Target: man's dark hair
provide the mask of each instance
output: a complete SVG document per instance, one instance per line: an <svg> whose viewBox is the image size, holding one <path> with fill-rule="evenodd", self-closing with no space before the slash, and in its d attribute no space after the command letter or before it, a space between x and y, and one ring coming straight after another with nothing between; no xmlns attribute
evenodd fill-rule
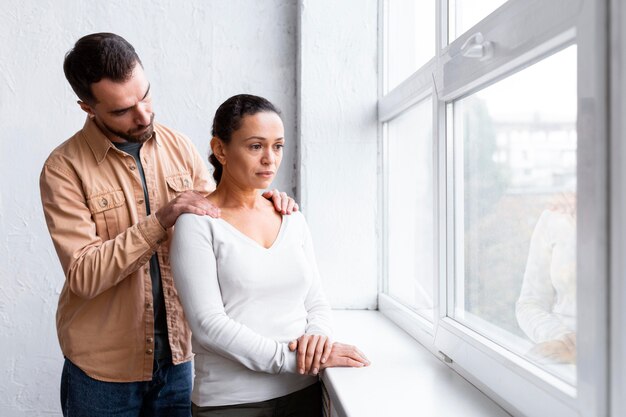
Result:
<svg viewBox="0 0 626 417"><path fill-rule="evenodd" d="M123 38L112 33L94 33L80 38L71 50L65 56L63 68L65 75L73 90L81 100L89 104L93 104L97 101L91 90L91 84L96 83L105 78L119 83L129 79L136 64L143 65L132 45Z"/></svg>

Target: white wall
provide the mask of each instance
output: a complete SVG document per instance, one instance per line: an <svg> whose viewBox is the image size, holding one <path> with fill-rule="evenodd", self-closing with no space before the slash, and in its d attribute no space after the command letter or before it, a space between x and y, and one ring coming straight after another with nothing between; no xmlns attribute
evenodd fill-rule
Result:
<svg viewBox="0 0 626 417"><path fill-rule="evenodd" d="M42 164L51 150L82 127L84 117L62 72L63 55L81 35L101 31L120 33L136 47L151 82L157 120L189 135L202 155L207 155L211 118L218 104L235 93L250 92L267 97L282 109L288 144L282 170L275 184L279 189L298 194L311 227L325 286L334 308L376 308L378 260L376 246L377 229L376 60L376 0L356 0L345 2L294 0L194 0L190 1L160 0L110 1L84 0L3 0L0 10L0 220L0 416L60 416L59 383L63 359L56 339L55 320L56 304L64 278L45 225L39 199L38 178ZM302 122L296 131L296 118ZM298 143L303 151L297 155ZM296 184L296 171L301 175Z"/></svg>
<svg viewBox="0 0 626 417"><path fill-rule="evenodd" d="M249 92L265 96L282 108L289 143L277 187L294 195L296 88L295 70L297 6L295 1L267 0L260 2L243 0L195 1L159 0L155 1L3 0L0 10L0 248L0 416L60 416L59 385L62 363L54 322L57 300L64 278L45 225L39 199L38 176L43 163L50 151L82 126L85 116L76 104L76 99L62 73L62 61L65 53L81 35L101 31L111 31L121 35L135 45L151 82L157 120L190 135L202 155L207 155L211 120L217 105L233 94Z"/></svg>
<svg viewBox="0 0 626 417"><path fill-rule="evenodd" d="M377 245L378 228L377 123L377 28L378 2L374 0L343 1L321 0L300 0L298 93L299 147L299 189L301 202L313 235L319 267L332 305L336 308L361 309L376 308L377 302L379 263Z"/></svg>

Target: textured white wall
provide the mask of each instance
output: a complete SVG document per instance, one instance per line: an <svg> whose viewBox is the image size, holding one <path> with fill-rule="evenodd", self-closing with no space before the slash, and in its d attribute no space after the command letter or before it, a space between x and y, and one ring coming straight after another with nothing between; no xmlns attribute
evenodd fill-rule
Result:
<svg viewBox="0 0 626 417"><path fill-rule="evenodd" d="M300 197L315 243L318 262L333 308L377 308L378 273L377 226L378 213L377 158L377 0L334 1L330 0L299 0L299 33L298 110L300 148L299 185Z"/></svg>
<svg viewBox="0 0 626 417"><path fill-rule="evenodd" d="M190 135L201 154L207 154L211 118L218 104L233 94L249 92L265 96L282 108L288 140L292 140L276 185L293 195L295 183L296 49L297 1L276 0L252 1L245 0L191 1L163 0L106 1L88 0L3 0L0 10L0 248L0 416L60 416L59 387L62 359L57 341L54 320L57 300L63 281L63 275L46 229L39 201L38 178L42 164L50 151L82 126L84 114L75 103L76 99L62 73L63 55L81 35L99 31L110 31L122 35L134 45L142 59L151 83L157 120Z"/></svg>
<svg viewBox="0 0 626 417"><path fill-rule="evenodd" d="M64 278L45 226L39 200L38 175L48 153L82 126L85 117L63 75L62 62L64 54L82 34L110 30L125 37L136 47L150 80L158 120L189 135L202 154L207 154L211 118L218 104L235 93L250 92L268 97L282 109L288 142L291 138L276 186L295 195L296 162L301 175L298 190L314 236L320 269L333 305L339 308L376 308L378 260L376 246L377 225L376 68L376 0L357 0L345 2L294 0L216 0L212 1L140 0L130 1L64 0L3 0L0 10L0 248L0 416L60 416L59 385L62 363L54 322L57 300ZM296 117L302 121L297 131L302 153L296 158Z"/></svg>

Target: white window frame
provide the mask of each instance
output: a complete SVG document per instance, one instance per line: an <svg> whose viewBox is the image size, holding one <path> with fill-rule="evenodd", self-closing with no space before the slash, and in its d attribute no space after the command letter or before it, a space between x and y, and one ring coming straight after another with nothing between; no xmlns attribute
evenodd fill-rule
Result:
<svg viewBox="0 0 626 417"><path fill-rule="evenodd" d="M625 276L626 222L626 185L617 179L626 179L626 146L616 140L611 143L611 170L609 174L609 133L617 139L626 127L617 110L626 110L624 78L625 58L619 47L626 45L626 31L619 26L626 21L626 7L618 0L510 0L448 45L447 40L447 0L437 0L436 56L398 86L379 99L378 110L381 134L385 135L384 124L425 98L433 97L433 149L436 230L435 234L434 285L435 315L433 324L385 293L387 277L385 236L381 243L383 279L378 308L459 373L489 395L513 415L534 416L607 416L611 407L613 415L624 415L626 401L621 390L626 380L623 372L608 373L609 349L609 271L613 287L612 298L612 359L623 371L626 354L625 315L620 309L626 302L626 286L621 277ZM459 213L454 213L454 155L458 150L446 138L446 105L480 90L572 44L577 44L578 76L578 157L577 172L578 182L577 257L577 261L578 311L578 333L586 337L578 337L577 383L574 387L505 349L450 317L449 309L452 305L455 259L454 220ZM478 31L487 40L495 41L494 57L483 61L462 56L460 47ZM612 27L618 27L612 34L613 53L621 60L613 67L611 83L620 87L609 107L607 37L609 2L611 6ZM385 140L381 140L382 235L386 236L386 157ZM384 40L386 20L383 16L379 33ZM385 44L381 41L381 61L385 62ZM611 204L609 208L609 175L616 180L611 181ZM622 232L609 235L609 224ZM380 11L384 13L385 0L381 0ZM609 132L609 109L613 115ZM609 270L609 249L612 262Z"/></svg>

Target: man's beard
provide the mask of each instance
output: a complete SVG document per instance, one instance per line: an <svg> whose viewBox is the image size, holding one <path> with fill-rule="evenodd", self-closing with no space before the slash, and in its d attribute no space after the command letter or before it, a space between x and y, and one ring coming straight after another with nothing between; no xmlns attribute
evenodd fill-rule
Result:
<svg viewBox="0 0 626 417"><path fill-rule="evenodd" d="M129 142L138 143L142 143L146 141L152 137L154 130L153 123L154 117L154 113L152 113L150 123L148 126L141 126L134 130L137 131L141 131L147 128L146 131L138 135L133 133L133 131L123 132L115 130L108 126L103 122L99 120L99 123L103 129L114 135L123 139Z"/></svg>

